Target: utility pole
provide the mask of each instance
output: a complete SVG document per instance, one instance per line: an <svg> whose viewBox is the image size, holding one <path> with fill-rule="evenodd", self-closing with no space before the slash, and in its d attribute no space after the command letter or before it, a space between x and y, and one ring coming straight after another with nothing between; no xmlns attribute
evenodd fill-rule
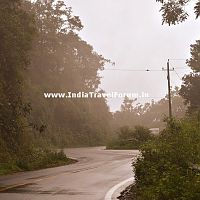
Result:
<svg viewBox="0 0 200 200"><path fill-rule="evenodd" d="M168 91L169 105L169 118L172 119L172 111L171 96L171 91L170 76L170 71L169 64L169 60L168 58L167 67L167 72L168 86Z"/></svg>
<svg viewBox="0 0 200 200"><path fill-rule="evenodd" d="M171 94L171 88L170 75L170 71L174 71L174 68L170 69L170 65L169 60L168 58L167 65L167 69L162 68L164 69L161 70L166 71L167 71L167 75L168 85L168 93L169 107L169 118L172 119L172 109Z"/></svg>

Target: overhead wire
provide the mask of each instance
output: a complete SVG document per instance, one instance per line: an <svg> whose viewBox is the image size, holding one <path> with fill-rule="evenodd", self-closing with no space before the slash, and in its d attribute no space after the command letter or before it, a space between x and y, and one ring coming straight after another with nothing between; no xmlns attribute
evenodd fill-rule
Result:
<svg viewBox="0 0 200 200"><path fill-rule="evenodd" d="M182 81L182 79L180 75L178 74L176 70L174 70L174 71L178 78Z"/></svg>
<svg viewBox="0 0 200 200"><path fill-rule="evenodd" d="M152 69L148 68L142 69L131 69L115 68L106 68L103 70L110 71L120 71L135 72L162 72L165 70L161 69ZM180 67L177 67L173 68L173 70L179 79L182 80L181 76L180 76L176 70L187 70L189 69L188 66L184 66ZM166 97L144 97L142 98L157 99L162 99ZM176 61L179 60L185 60L187 59L183 59L179 58L181 59L169 59L172 60ZM137 67L139 68L138 65Z"/></svg>
<svg viewBox="0 0 200 200"><path fill-rule="evenodd" d="M127 71L131 72L129 71L138 72L160 72L164 70L161 69L148 69L150 68L144 69L130 69L116 68L112 68L108 69L110 68L106 68L103 70L110 71ZM181 68L176 68L176 70L184 70L188 69L183 67Z"/></svg>

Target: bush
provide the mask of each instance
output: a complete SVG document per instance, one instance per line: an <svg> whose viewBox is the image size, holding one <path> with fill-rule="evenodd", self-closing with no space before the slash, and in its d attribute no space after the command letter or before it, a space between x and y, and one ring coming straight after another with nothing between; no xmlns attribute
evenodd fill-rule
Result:
<svg viewBox="0 0 200 200"><path fill-rule="evenodd" d="M133 129L131 129L127 126L123 127L121 127L117 133L117 138L115 138L108 142L107 147L107 149L139 149L142 144L153 138L150 134L150 133L149 129L141 126L135 126L135 128Z"/></svg>
<svg viewBox="0 0 200 200"><path fill-rule="evenodd" d="M143 146L141 150L141 154L138 158L133 164L135 173L136 181L134 188L135 188L136 194L133 199L138 200L196 200L200 199L200 171L194 168L194 164L200 164L200 130L197 124L195 123L183 121L184 122L178 122L174 121L169 123L166 129L162 133L160 137L147 143L147 144Z"/></svg>
<svg viewBox="0 0 200 200"><path fill-rule="evenodd" d="M1 138L0 136L0 163L6 163L10 161L11 160L11 156L9 152L6 144Z"/></svg>
<svg viewBox="0 0 200 200"><path fill-rule="evenodd" d="M23 150L19 155L14 158L14 157L8 161L4 163L0 162L0 175L8 174L11 173L19 171L25 171L36 170L45 168L56 167L58 166L70 164L75 162L77 161L67 158L63 150L59 151L57 151L50 149L36 148L32 147L32 148L23 149Z"/></svg>
<svg viewBox="0 0 200 200"><path fill-rule="evenodd" d="M17 160L17 165L20 169L25 170L33 170L51 167L58 166L71 163L72 161L71 159L67 158L65 154L62 150L58 152L49 149L45 149L37 148L32 150L28 153L25 154L21 157L22 158Z"/></svg>

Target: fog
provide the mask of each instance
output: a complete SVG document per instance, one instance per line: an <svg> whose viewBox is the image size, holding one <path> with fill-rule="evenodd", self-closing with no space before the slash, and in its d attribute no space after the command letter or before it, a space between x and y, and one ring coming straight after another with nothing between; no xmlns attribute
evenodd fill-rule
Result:
<svg viewBox="0 0 200 200"><path fill-rule="evenodd" d="M173 26L162 25L162 18L159 9L160 4L153 0L149 1L133 0L126 0L126 2L121 0L67 0L67 5L72 7L74 14L79 16L84 26L83 30L80 32L80 36L92 45L97 52L116 63L116 66L107 65L105 70L101 73L102 79L101 88L107 92L117 91L118 92L132 92L137 93L145 92L149 93L150 98L144 98L138 99L138 102L144 103L153 99L158 100L166 95L167 91L167 85L166 72L160 70L166 66L167 59L179 59L170 61L171 67L175 67L176 72L171 72L172 87L180 86L181 82L180 78L190 71L186 67L184 59L190 58L190 44L193 44L199 37L200 32L199 25L199 20L195 20L195 16L191 14L190 18L185 23ZM122 99L109 99L108 102L112 111L119 109ZM119 71L107 70L112 68L121 69L143 70L145 71ZM159 70L161 71L154 71L146 72L145 69ZM188 9L192 10L192 6Z"/></svg>

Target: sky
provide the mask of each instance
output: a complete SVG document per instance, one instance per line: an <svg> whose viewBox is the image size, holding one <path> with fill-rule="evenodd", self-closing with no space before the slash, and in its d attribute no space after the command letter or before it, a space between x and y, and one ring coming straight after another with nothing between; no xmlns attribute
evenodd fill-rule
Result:
<svg viewBox="0 0 200 200"><path fill-rule="evenodd" d="M140 93L144 92L149 94L149 98L139 98L138 103L150 102L153 98L157 101L162 98L167 94L167 81L166 72L161 69L166 67L167 60L170 59L170 66L175 68L176 72L171 71L171 83L173 87L181 85L181 77L189 71L183 59L188 59L190 56L190 45L195 43L196 40L200 39L200 21L195 19L192 9L193 4L187 8L191 16L186 22L175 26L162 25L162 18L159 10L161 5L154 0L143 1L139 0L65 0L67 6L72 6L73 14L79 16L84 26L83 30L79 34L83 39L93 46L95 51L114 62L115 66L107 64L104 71L100 73L102 77L100 88L108 92L125 92ZM119 110L123 99L108 99L108 103L110 107L111 111ZM135 71L128 71L108 70L113 68L118 69L130 69ZM146 72L145 69L156 70L154 71ZM143 71L137 71L138 70L145 70Z"/></svg>

